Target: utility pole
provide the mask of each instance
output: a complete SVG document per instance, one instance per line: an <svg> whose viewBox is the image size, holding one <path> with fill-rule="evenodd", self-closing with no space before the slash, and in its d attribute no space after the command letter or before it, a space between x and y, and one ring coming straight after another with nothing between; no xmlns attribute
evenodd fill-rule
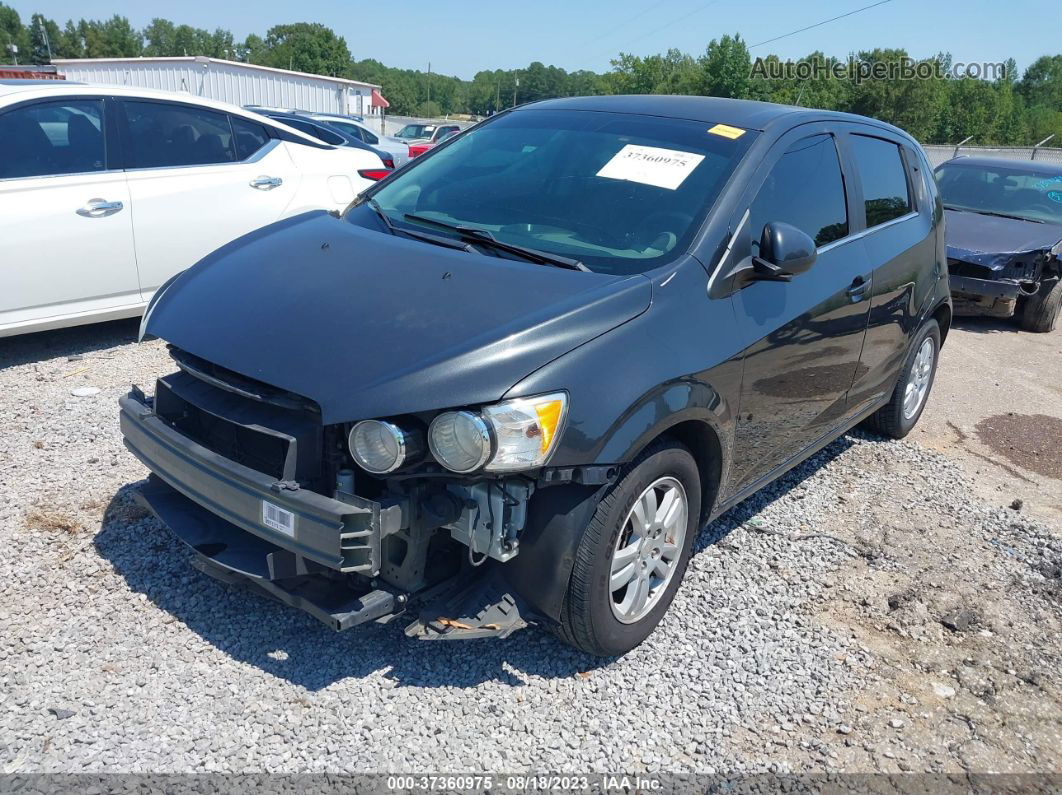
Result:
<svg viewBox="0 0 1062 795"><path fill-rule="evenodd" d="M427 102L430 103L431 99L430 89L431 87L430 81L431 73L431 65L430 60L428 63L426 79L427 85Z"/></svg>
<svg viewBox="0 0 1062 795"><path fill-rule="evenodd" d="M519 86L519 82L518 71L514 76L513 106L514 107L516 106L517 98L517 90Z"/></svg>
<svg viewBox="0 0 1062 795"><path fill-rule="evenodd" d="M48 62L51 63L52 59L52 54L49 37L42 17L38 17L38 23L46 48L48 56Z"/></svg>

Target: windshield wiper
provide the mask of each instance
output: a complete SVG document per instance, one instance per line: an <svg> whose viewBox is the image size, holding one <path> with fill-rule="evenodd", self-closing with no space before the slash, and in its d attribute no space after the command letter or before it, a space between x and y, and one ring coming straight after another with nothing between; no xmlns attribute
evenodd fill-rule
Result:
<svg viewBox="0 0 1062 795"><path fill-rule="evenodd" d="M370 197L362 202L369 206L381 220L390 234L395 235L401 234L433 244L468 252L473 250L469 244L444 237L407 229L402 229L397 227L375 199Z"/></svg>
<svg viewBox="0 0 1062 795"><path fill-rule="evenodd" d="M578 260L498 240L489 230L449 223L413 213L407 213L403 216L408 220L431 225L457 233L464 240L489 246L497 250L517 255L533 262L587 272L591 270Z"/></svg>
<svg viewBox="0 0 1062 795"><path fill-rule="evenodd" d="M1001 212L985 210L980 210L971 208L945 204L944 209L970 212L990 216L1026 221L1037 223L1045 223L1045 221Z"/></svg>

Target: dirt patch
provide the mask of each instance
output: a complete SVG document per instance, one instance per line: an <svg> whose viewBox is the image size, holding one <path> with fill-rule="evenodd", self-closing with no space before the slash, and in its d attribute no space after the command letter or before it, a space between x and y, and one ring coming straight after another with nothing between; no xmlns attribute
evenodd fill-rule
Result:
<svg viewBox="0 0 1062 795"><path fill-rule="evenodd" d="M985 418L977 424L976 429L980 440L994 451L1022 468L1051 478L1062 479L1062 419L1042 414L1030 415L1009 413L1004 415L996 415Z"/></svg>
<svg viewBox="0 0 1062 795"><path fill-rule="evenodd" d="M37 530L44 530L54 532L63 532L73 535L82 529L81 523L75 518L60 511L48 510L33 510L25 517L25 526L30 529Z"/></svg>

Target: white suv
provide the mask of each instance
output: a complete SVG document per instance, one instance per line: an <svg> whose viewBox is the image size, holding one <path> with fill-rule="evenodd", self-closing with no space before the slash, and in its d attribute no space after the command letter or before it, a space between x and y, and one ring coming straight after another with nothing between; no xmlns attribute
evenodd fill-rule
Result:
<svg viewBox="0 0 1062 795"><path fill-rule="evenodd" d="M231 240L282 218L313 210L342 210L381 173L382 161L368 150L332 147L293 129L237 107L184 94L50 81L0 81L0 223L4 229L0 267L0 336L139 315L156 289L166 280Z"/></svg>

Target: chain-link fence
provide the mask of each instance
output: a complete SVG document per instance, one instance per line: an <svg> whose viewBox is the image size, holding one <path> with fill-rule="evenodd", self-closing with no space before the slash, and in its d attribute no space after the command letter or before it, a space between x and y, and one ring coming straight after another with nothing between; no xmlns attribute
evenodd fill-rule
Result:
<svg viewBox="0 0 1062 795"><path fill-rule="evenodd" d="M1062 148L1042 147L995 147L973 146L935 145L925 145L923 147L931 164L934 168L941 163L960 155L977 155L1018 160L1032 160L1062 166Z"/></svg>

